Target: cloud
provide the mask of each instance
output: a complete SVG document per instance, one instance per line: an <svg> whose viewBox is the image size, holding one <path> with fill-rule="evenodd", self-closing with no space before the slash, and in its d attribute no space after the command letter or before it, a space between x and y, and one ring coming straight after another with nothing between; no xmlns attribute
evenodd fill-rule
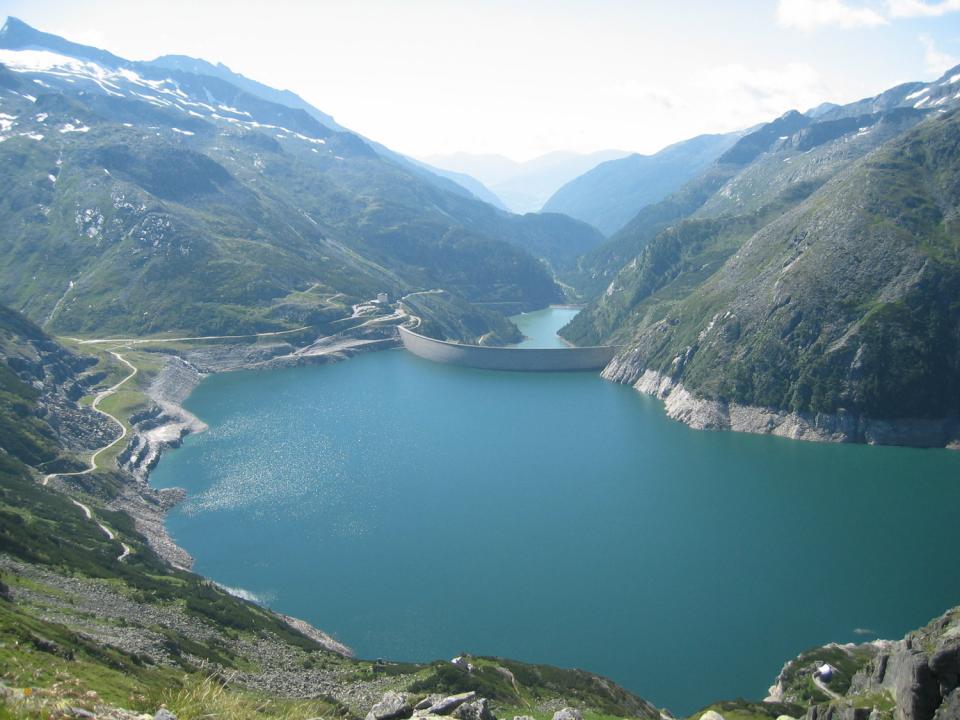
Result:
<svg viewBox="0 0 960 720"><path fill-rule="evenodd" d="M732 64L717 67L705 73L703 93L712 115L725 130L745 127L761 121L767 121L791 109L803 110L816 105L832 94L817 71L809 64L796 62L787 64L781 67L761 68Z"/></svg>
<svg viewBox="0 0 960 720"><path fill-rule="evenodd" d="M941 0L937 2L929 3L922 0L887 0L888 14L892 17L937 17L947 13L960 11L960 0Z"/></svg>
<svg viewBox="0 0 960 720"><path fill-rule="evenodd" d="M944 52L938 49L932 37L926 34L919 35L919 40L924 47L924 61L926 68L930 73L938 75L960 64L960 58Z"/></svg>
<svg viewBox="0 0 960 720"><path fill-rule="evenodd" d="M823 26L844 28L863 27L871 27L888 24L887 18L869 7L853 7L839 0L779 0L777 7L777 22L782 26L807 31ZM955 0L946 0L951 3Z"/></svg>

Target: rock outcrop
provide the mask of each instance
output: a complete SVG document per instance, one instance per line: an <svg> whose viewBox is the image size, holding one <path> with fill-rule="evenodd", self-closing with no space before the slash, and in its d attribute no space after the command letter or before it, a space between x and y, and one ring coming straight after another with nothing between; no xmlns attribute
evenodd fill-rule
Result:
<svg viewBox="0 0 960 720"><path fill-rule="evenodd" d="M943 447L960 450L960 419L928 419L877 420L844 413L802 413L782 411L772 408L758 407L700 397L688 390L683 383L651 370L640 370L631 364L629 359L621 356L614 359L604 370L603 377L612 381L632 384L635 389L663 401L668 416L699 430L729 430L759 434L770 434L793 439L826 442L847 442L918 447Z"/></svg>
<svg viewBox="0 0 960 720"><path fill-rule="evenodd" d="M960 706L960 608L955 608L921 629L911 633L899 641L877 641L860 645L829 645L806 652L784 666L766 701L796 703L807 707L805 720L937 720L958 719ZM816 667L828 660L837 666L829 683L818 682Z"/></svg>
<svg viewBox="0 0 960 720"><path fill-rule="evenodd" d="M366 720L399 720L405 718L409 718L413 712L413 708L408 694L391 691L386 693L380 701L374 705L366 716Z"/></svg>
<svg viewBox="0 0 960 720"><path fill-rule="evenodd" d="M892 643L852 679L850 691L853 694L867 695L887 692L895 702L897 720L931 720L944 705L940 717L947 717L956 703L955 693L960 685L960 610L951 610L922 629L909 634L901 641Z"/></svg>

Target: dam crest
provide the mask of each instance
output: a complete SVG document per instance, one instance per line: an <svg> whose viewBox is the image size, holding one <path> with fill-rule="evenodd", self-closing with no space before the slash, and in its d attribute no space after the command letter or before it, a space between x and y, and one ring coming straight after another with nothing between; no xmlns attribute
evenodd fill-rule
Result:
<svg viewBox="0 0 960 720"><path fill-rule="evenodd" d="M618 346L601 346L558 348L536 348L492 347L459 343L434 339L415 332L403 326L398 326L400 337L405 349L421 358L437 362L479 369L510 371L548 372L598 370L606 366L618 350Z"/></svg>

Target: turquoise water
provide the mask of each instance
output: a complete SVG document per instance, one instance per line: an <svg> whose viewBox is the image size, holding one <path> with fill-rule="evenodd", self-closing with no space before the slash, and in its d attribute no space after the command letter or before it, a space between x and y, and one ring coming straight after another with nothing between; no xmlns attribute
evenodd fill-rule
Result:
<svg viewBox="0 0 960 720"><path fill-rule="evenodd" d="M815 644L900 636L960 601L960 573L955 572L960 496L960 453L796 442L764 436L694 431L665 417L660 403L589 373L500 373L433 364L397 350L364 355L332 366L224 374L203 381L186 405L211 426L165 457L151 478L154 485L187 487L190 498L169 515L169 531L196 559L196 570L234 588L243 588L278 610L310 620L367 657L424 660L470 652L580 667L606 675L657 704L685 714L719 698L762 698L786 659Z"/></svg>
<svg viewBox="0 0 960 720"><path fill-rule="evenodd" d="M563 348L569 346L555 333L558 329L569 323L579 311L578 307L562 306L557 306L515 316L511 318L524 335L524 340L517 344L516 347L539 348Z"/></svg>

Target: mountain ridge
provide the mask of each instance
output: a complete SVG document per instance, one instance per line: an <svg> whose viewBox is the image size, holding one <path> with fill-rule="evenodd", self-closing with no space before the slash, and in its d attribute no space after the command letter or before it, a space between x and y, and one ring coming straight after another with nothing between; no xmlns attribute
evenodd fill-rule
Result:
<svg viewBox="0 0 960 720"><path fill-rule="evenodd" d="M954 83L960 80L960 67L927 84L910 83L812 118L793 111L743 137L706 172L674 196L641 212L622 232L589 255L616 269L605 291L561 333L576 343L619 342L627 347L604 374L664 400L670 415L699 428L728 428L814 439L957 447L960 395L952 334L960 324L960 309L949 299L956 296L958 246L955 222L958 198L954 181L960 110Z"/></svg>
<svg viewBox="0 0 960 720"><path fill-rule="evenodd" d="M542 211L560 212L589 223L609 236L621 228L644 207L658 201L678 188L716 159L739 137L740 133L730 133L725 135L702 135L672 144L652 155L632 154L622 158L605 161L559 188L544 204Z"/></svg>
<svg viewBox="0 0 960 720"><path fill-rule="evenodd" d="M215 77L133 63L34 30L14 19L0 46L42 42L77 55L106 57L111 67L45 50L0 49L2 81L11 89L2 102L4 114L0 160L19 189L7 198L5 224L15 231L0 246L9 274L0 273L1 299L30 311L34 319L75 333L92 331L222 333L290 328L304 321L330 323L349 308L327 300L344 292L356 302L384 290L393 295L440 285L470 301L511 302L528 308L562 300L563 295L535 254L560 266L603 238L587 225L563 217L523 218L494 209L447 180L388 155L354 134L330 129L306 110L273 103ZM11 268L31 268L36 282L25 286ZM69 262L48 263L51 251ZM201 259L212 272L199 273Z"/></svg>

